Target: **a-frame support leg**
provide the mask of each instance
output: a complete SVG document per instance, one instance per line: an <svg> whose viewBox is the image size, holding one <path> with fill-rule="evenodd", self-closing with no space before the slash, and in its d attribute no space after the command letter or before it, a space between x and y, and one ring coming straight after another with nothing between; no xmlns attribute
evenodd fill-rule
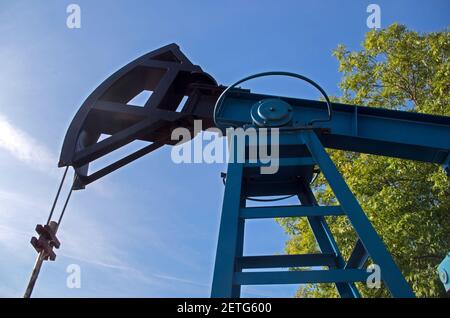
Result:
<svg viewBox="0 0 450 318"><path fill-rule="evenodd" d="M371 257L374 263L380 266L382 279L390 291L393 297L414 297L414 294L386 248L383 242L376 232L366 215L362 209L343 178L328 155L314 131L303 131L298 134L303 142L307 145L308 149L320 168L328 182L340 204L346 213L358 236Z"/></svg>
<svg viewBox="0 0 450 318"><path fill-rule="evenodd" d="M320 250L323 253L332 254L336 254L337 266L338 269L344 269L346 263L342 256L324 217L320 216L312 216L307 218L311 229L315 237ZM354 283L336 283L336 287L340 296L343 298L359 298L360 295ZM300 191L298 196L302 205L309 206L317 206L318 204L308 184L305 183L301 185Z"/></svg>
<svg viewBox="0 0 450 318"><path fill-rule="evenodd" d="M240 163L229 163L228 167L225 191L223 202L215 264L211 293L211 297L220 298L240 297L240 285L233 285L233 280L235 271L239 271L235 265L236 257L241 256L243 252L244 230L244 220L239 220L239 213L240 209L245 202L242 196L242 184L244 164Z"/></svg>
<svg viewBox="0 0 450 318"><path fill-rule="evenodd" d="M238 219L238 237L236 247L236 257L240 257L243 256L244 239L245 227L245 221L244 219L240 219L239 221ZM241 295L241 285L238 285L234 284L232 288L232 293L231 297L234 298L239 298ZM243 269L235 267L235 272L241 272L242 270ZM245 208L245 200L241 200L243 201L241 206Z"/></svg>

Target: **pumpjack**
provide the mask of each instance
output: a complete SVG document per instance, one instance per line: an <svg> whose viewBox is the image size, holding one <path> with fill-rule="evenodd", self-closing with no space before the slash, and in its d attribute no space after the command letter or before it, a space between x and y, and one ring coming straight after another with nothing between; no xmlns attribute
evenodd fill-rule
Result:
<svg viewBox="0 0 450 318"><path fill-rule="evenodd" d="M194 134L194 120L202 120L203 129L216 127L223 131L230 127L277 128L279 135L279 170L273 174L261 174L262 160L251 161L247 154L243 162L230 162L227 169L222 212L211 293L211 297L240 297L241 285L279 284L334 283L341 297L361 297L355 282L365 282L370 274L366 269L369 259L380 268L381 279L393 297L415 297L413 292L364 212L327 153L326 148L393 157L442 165L446 173L450 176L450 117L431 115L336 103L332 103L323 89L315 82L301 75L287 72L269 72L250 76L227 87L218 84L213 77L189 61L176 44L170 44L149 53L129 63L108 78L90 94L76 114L69 127L63 143L58 166L66 168L46 225L37 225L38 237L32 238L32 244L39 254L25 296L30 297L43 260L54 260L56 255L52 249L60 246L56 234L72 191L81 189L129 163L166 145L172 146L178 142L171 139L171 132L178 127L186 128ZM296 255L243 256L245 222L249 219L280 218L286 217L306 217L314 234L320 253ZM320 91L325 101L321 101L257 94L237 86L256 77L279 75L293 77L307 82ZM344 259L326 221L325 216L347 216L358 238L349 259ZM320 206L309 185L316 171L322 172L340 204L335 206ZM143 148L94 172L89 169L90 163L136 140L148 142ZM298 196L299 205L249 207L246 203L249 198L270 197ZM51 220L69 165L73 168L76 175L58 221ZM132 99L145 90L153 91L143 107L128 104ZM248 269L301 268L304 270L248 272ZM176 110L184 97L188 98L180 112ZM248 151L253 145L248 141L245 146Z"/></svg>

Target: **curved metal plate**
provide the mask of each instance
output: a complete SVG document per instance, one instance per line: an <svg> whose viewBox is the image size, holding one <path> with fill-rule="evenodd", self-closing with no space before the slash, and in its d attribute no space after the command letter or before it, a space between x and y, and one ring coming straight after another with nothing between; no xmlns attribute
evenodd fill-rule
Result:
<svg viewBox="0 0 450 318"><path fill-rule="evenodd" d="M65 137L58 166L73 166L77 172L76 188L82 188L94 178L89 179L88 172L89 163L135 140L142 140L153 142L153 146L149 145L144 154L152 151L165 144L170 144L170 133L172 128L176 126L191 126L192 117L189 111L176 112L177 107L185 96L189 97L185 107L187 107L193 94L192 84L204 84L217 87L216 81L198 66L191 63L176 44L171 44L146 54L131 62L112 75L90 94L76 114L70 125ZM127 103L144 90L153 92L143 107L131 105ZM107 138L99 141L102 134L111 135Z"/></svg>

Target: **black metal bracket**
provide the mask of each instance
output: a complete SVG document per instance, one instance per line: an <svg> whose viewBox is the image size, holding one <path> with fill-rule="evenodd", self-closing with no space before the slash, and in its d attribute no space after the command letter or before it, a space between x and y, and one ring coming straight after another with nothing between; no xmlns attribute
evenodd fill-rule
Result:
<svg viewBox="0 0 450 318"><path fill-rule="evenodd" d="M147 54L126 65L103 82L85 101L75 116L65 137L58 166L74 166L76 174L74 189L82 189L86 185L139 158L167 144L174 144L170 137L173 127L185 127L193 131L193 120L197 118L205 120L206 124L212 126L212 109L207 109L223 90L216 81L198 66L191 63L175 44L171 44ZM135 140L142 140L151 143L143 148L89 175L89 163ZM128 102L145 90L153 92L143 107L129 105ZM189 98L180 113L175 111L185 95ZM109 135L106 139L99 140L102 134Z"/></svg>

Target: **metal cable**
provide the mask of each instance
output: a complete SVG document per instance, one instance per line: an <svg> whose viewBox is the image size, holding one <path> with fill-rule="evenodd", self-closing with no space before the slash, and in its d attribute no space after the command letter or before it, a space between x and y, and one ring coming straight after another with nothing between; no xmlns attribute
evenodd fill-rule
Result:
<svg viewBox="0 0 450 318"><path fill-rule="evenodd" d="M245 198L250 201L261 202L271 202L284 200L295 196L295 194L293 195L289 195L277 198L269 199L261 199L249 197Z"/></svg>
<svg viewBox="0 0 450 318"><path fill-rule="evenodd" d="M74 188L74 186L72 185L65 202L59 218L57 223L59 228L60 225L62 220L62 219L66 210L66 208L70 199L72 193Z"/></svg>
<svg viewBox="0 0 450 318"><path fill-rule="evenodd" d="M59 185L55 199L54 199L52 207L48 217L47 224L49 224L53 215L55 207L59 197L62 187L64 183L69 166L67 166L65 170L61 181Z"/></svg>

